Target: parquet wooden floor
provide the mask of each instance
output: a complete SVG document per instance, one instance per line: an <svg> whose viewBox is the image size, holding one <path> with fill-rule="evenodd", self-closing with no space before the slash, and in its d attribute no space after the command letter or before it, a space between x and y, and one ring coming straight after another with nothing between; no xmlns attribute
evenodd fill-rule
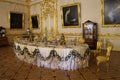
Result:
<svg viewBox="0 0 120 80"><path fill-rule="evenodd" d="M112 51L111 56L110 63L110 67L108 72L106 72L106 66L102 65L101 66L100 65L101 69L98 73L97 70L96 72L97 68L96 64L90 61L90 63L89 67L80 69L79 70L69 71L59 70L55 70L47 68L39 67L35 65L29 64L25 62L21 61L16 57L12 47L10 46L6 47L0 47L0 80L120 80L120 52L114 51Z"/></svg>

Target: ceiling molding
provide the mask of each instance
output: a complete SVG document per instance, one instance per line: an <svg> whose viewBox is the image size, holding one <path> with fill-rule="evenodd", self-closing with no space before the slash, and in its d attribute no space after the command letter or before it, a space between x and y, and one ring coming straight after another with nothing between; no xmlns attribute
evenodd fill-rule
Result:
<svg viewBox="0 0 120 80"><path fill-rule="evenodd" d="M12 3L13 5L14 3L17 4L26 6L39 3L40 2L44 0L0 0L0 2Z"/></svg>

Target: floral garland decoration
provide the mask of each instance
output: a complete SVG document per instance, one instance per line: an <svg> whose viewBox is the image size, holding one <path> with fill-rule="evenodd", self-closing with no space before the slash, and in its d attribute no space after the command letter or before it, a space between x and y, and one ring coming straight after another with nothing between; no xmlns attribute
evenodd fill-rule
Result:
<svg viewBox="0 0 120 80"><path fill-rule="evenodd" d="M16 46L18 47L16 48L18 53L21 53L19 54L24 55L24 53L21 49L20 46Z"/></svg>
<svg viewBox="0 0 120 80"><path fill-rule="evenodd" d="M23 52L20 47L21 46L17 46L17 48L14 44L13 48L14 46L14 50L22 55L27 54L31 57L34 57L38 52L39 54L39 49L35 49L32 53L34 54L30 54L30 53L27 47L24 47Z"/></svg>
<svg viewBox="0 0 120 80"><path fill-rule="evenodd" d="M60 62L62 58L57 54L57 50L56 52L54 49L50 51L50 55L45 59L48 60L52 57L54 58L57 57L57 58Z"/></svg>
<svg viewBox="0 0 120 80"><path fill-rule="evenodd" d="M65 61L67 61L73 56L75 59L76 57L80 59L84 59L89 55L90 51L90 49L88 47L84 54L84 56L80 56L82 55L80 54L75 50L70 51L70 53L65 57Z"/></svg>
<svg viewBox="0 0 120 80"><path fill-rule="evenodd" d="M16 51L16 46L17 45L13 44L13 50Z"/></svg>
<svg viewBox="0 0 120 80"><path fill-rule="evenodd" d="M39 49L35 49L32 53L34 53L30 56L32 57L37 56L38 53L40 53Z"/></svg>
<svg viewBox="0 0 120 80"><path fill-rule="evenodd" d="M38 55L37 53L37 55L41 60L46 61L46 58L43 58L45 57L41 55L40 50Z"/></svg>
<svg viewBox="0 0 120 80"><path fill-rule="evenodd" d="M23 52L24 53L30 55L31 55L27 47L24 47Z"/></svg>
<svg viewBox="0 0 120 80"><path fill-rule="evenodd" d="M39 50L40 49L35 49L32 53L34 54L30 54L30 53L27 47L24 47L23 52L20 47L21 46L17 46L17 49L15 46L15 50L22 55L27 54L31 57L38 56L41 60L45 61L50 59L51 58L56 58L60 61L64 60L67 61L72 57L82 59L86 59L86 57L90 54L90 50L88 47L84 54L84 56L81 56L81 54L79 54L79 52L75 50L71 50L69 54L64 58L58 55L56 51L57 50L52 49L54 50L51 50L49 56L45 58L46 57L42 56Z"/></svg>
<svg viewBox="0 0 120 80"><path fill-rule="evenodd" d="M84 54L84 57L81 58L85 59L89 54L90 56L91 51L90 53L90 48L87 48L87 49Z"/></svg>

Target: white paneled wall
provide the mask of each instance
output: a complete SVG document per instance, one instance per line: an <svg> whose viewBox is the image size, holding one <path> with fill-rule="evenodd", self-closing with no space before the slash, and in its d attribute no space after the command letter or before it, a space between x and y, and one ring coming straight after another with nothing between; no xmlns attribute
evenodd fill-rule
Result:
<svg viewBox="0 0 120 80"><path fill-rule="evenodd" d="M18 34L24 32L24 30L21 30L17 29L19 30L14 30L10 29L10 22L9 18L10 20L9 16L10 12L23 13L24 16L23 29L27 27L28 27L28 10L27 6L19 4L6 2L0 2L0 19L1 17L0 21L0 25L6 28L9 35L10 34L16 34L17 33Z"/></svg>

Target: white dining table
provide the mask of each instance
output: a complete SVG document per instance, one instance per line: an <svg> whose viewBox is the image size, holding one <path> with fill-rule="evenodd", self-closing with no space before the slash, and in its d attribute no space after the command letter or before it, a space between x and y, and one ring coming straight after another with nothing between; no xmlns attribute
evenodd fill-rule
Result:
<svg viewBox="0 0 120 80"><path fill-rule="evenodd" d="M28 62L28 63L36 65L40 67L45 67L53 69L71 70L75 70L81 68L90 66L89 65L89 57L90 53L85 51L89 49L89 47L87 44L83 44L75 46L63 46L59 45L55 46L53 45L43 46L42 44L36 45L35 45L31 43L27 43L27 44L19 42L14 42L14 51L16 55L20 60ZM31 54L32 56L34 52L35 53L37 54L33 55L35 56L29 57L29 56ZM27 56L25 54L29 54ZM36 49L37 51L37 52L35 51ZM29 58L28 58L26 57L28 56Z"/></svg>

